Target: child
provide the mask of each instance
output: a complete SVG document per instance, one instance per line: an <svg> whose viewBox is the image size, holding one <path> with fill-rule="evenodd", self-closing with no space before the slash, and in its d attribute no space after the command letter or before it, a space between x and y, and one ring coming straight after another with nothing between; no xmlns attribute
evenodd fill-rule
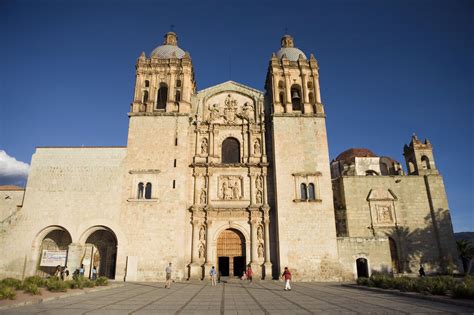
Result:
<svg viewBox="0 0 474 315"><path fill-rule="evenodd" d="M282 275L282 276L285 280L285 286L284 290L287 291L291 291L290 281L292 276L290 271L289 271L288 267L285 267L284 271Z"/></svg>

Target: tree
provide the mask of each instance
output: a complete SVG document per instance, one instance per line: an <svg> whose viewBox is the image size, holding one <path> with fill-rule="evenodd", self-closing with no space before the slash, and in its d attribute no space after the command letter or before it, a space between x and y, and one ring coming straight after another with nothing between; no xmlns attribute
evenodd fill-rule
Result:
<svg viewBox="0 0 474 315"><path fill-rule="evenodd" d="M462 261L464 272L467 273L469 272L468 267L469 267L469 263L472 258L474 258L474 248L471 243L470 241L463 239L461 240L456 241L458 253Z"/></svg>

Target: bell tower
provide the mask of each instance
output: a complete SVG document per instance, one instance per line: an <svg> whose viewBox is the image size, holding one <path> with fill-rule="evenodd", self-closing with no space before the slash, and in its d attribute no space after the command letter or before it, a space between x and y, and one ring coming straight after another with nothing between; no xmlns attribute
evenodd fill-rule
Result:
<svg viewBox="0 0 474 315"><path fill-rule="evenodd" d="M277 272L281 272L285 266L291 266L295 279L338 279L338 259L334 212L324 108L321 99L319 83L319 66L312 53L308 59L303 51L295 47L293 38L288 34L281 38L281 48L272 55L268 68L265 87L266 91L265 100L266 112L269 132L267 142L269 148L273 177L269 179L273 182L274 189L271 207L276 210L275 226L278 243L278 255L273 261L279 264Z"/></svg>
<svg viewBox="0 0 474 315"><path fill-rule="evenodd" d="M195 93L196 87L192 63L189 53L183 51L178 45L177 35L173 32L168 32L164 37L163 45L156 47L148 59L143 51L136 63L136 76L135 91L131 111L133 113L146 112L189 113L191 108L191 95Z"/></svg>
<svg viewBox="0 0 474 315"><path fill-rule="evenodd" d="M426 138L424 142L419 140L415 134L413 134L412 139L409 145L405 145L404 150L404 155L407 165L408 175L418 175L439 174L435 164L433 153L433 149L431 143Z"/></svg>

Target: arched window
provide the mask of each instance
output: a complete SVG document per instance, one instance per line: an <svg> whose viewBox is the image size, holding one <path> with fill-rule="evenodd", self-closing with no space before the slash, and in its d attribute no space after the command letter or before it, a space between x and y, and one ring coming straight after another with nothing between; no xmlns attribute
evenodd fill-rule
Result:
<svg viewBox="0 0 474 315"><path fill-rule="evenodd" d="M422 164L421 162L421 164L423 169L430 169L430 165L429 158L426 156L422 156L421 159Z"/></svg>
<svg viewBox="0 0 474 315"><path fill-rule="evenodd" d="M284 93L282 92L280 92L279 96L279 100L281 104L282 104L286 103L284 101Z"/></svg>
<svg viewBox="0 0 474 315"><path fill-rule="evenodd" d="M230 138L225 139L222 144L222 163L227 164L240 163L240 144L238 140L234 138L228 137Z"/></svg>
<svg viewBox="0 0 474 315"><path fill-rule="evenodd" d="M377 176L379 175L376 171L372 170L367 170L365 173L366 176Z"/></svg>
<svg viewBox="0 0 474 315"><path fill-rule="evenodd" d="M149 80L145 80L145 87L149 87Z"/></svg>
<svg viewBox="0 0 474 315"><path fill-rule="evenodd" d="M306 184L302 183L300 186L301 192L301 200L307 200L307 188Z"/></svg>
<svg viewBox="0 0 474 315"><path fill-rule="evenodd" d="M143 103L146 103L148 100L149 95L148 91L144 91L143 94Z"/></svg>
<svg viewBox="0 0 474 315"><path fill-rule="evenodd" d="M145 187L145 199L151 199L152 193L152 185L151 183L147 183Z"/></svg>
<svg viewBox="0 0 474 315"><path fill-rule="evenodd" d="M157 109L166 109L166 105L168 97L168 88L166 84L165 83L161 83L158 91L157 102Z"/></svg>
<svg viewBox="0 0 474 315"><path fill-rule="evenodd" d="M176 87L181 87L181 80L178 79L176 82Z"/></svg>
<svg viewBox="0 0 474 315"><path fill-rule="evenodd" d="M175 100L176 102L180 102L181 100L181 95L180 91L176 91Z"/></svg>
<svg viewBox="0 0 474 315"><path fill-rule="evenodd" d="M310 104L314 104L314 97L312 92L310 92L309 95L309 100Z"/></svg>
<svg viewBox="0 0 474 315"><path fill-rule="evenodd" d="M415 167L413 162L411 161L409 161L408 164L408 168L409 174L411 174L415 173Z"/></svg>
<svg viewBox="0 0 474 315"><path fill-rule="evenodd" d="M315 191L315 187L313 183L310 183L308 186L308 199L311 200L316 200Z"/></svg>
<svg viewBox="0 0 474 315"><path fill-rule="evenodd" d="M301 91L299 86L295 84L291 88L291 95L292 107L293 111L300 111L302 110L301 97Z"/></svg>
<svg viewBox="0 0 474 315"><path fill-rule="evenodd" d="M138 199L143 199L144 191L144 184L140 182L138 185L137 198Z"/></svg>

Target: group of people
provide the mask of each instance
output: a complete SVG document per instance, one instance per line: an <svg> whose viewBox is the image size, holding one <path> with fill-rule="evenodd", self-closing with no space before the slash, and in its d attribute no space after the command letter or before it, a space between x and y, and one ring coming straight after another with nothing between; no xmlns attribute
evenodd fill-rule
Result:
<svg viewBox="0 0 474 315"><path fill-rule="evenodd" d="M62 267L61 265L57 265L54 273L53 276L57 277L62 280L71 280L70 275L70 273L67 266ZM82 263L80 268L75 270L72 275L72 279L76 279L79 277L83 277L85 273L84 265ZM97 278L97 269L94 265L91 271L91 280L96 280Z"/></svg>
<svg viewBox="0 0 474 315"><path fill-rule="evenodd" d="M285 267L281 277L285 280L285 284L284 291L290 291L291 287L290 282L292 278L292 275L288 267ZM172 264L171 261L165 270L166 275L165 288L169 289L171 287L172 279ZM253 278L253 273L252 269L249 264L240 280L248 280L252 284ZM211 286L217 286L217 279L218 273L214 265L209 272L211 282Z"/></svg>

